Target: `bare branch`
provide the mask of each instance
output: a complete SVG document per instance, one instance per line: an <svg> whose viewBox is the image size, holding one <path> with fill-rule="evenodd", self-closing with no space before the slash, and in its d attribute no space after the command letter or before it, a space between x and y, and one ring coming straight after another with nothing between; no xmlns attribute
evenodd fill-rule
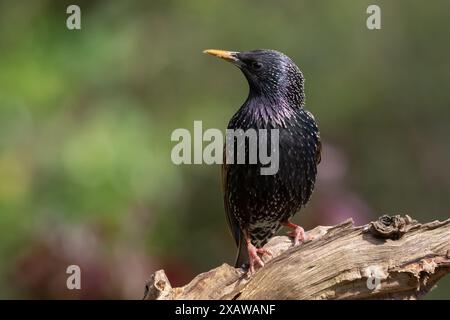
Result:
<svg viewBox="0 0 450 320"><path fill-rule="evenodd" d="M319 226L307 233L313 240L293 248L291 238L283 236L274 237L264 246L273 253L273 257L266 265L249 278L242 269L225 264L197 276L188 285L173 289L163 270L157 271L147 283L145 299L311 299L416 299L427 293L444 276L450 272L450 219L442 222L437 221L421 224L407 216L384 216L367 225L355 227L351 219L332 227Z"/></svg>

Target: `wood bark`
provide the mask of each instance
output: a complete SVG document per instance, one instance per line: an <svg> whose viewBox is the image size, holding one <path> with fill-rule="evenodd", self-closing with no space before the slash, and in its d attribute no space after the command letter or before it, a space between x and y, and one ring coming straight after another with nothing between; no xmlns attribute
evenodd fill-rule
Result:
<svg viewBox="0 0 450 320"><path fill-rule="evenodd" d="M441 278L450 272L450 219L442 222L437 221L421 224L407 216L382 216L378 220L362 226L354 226L351 219L338 225L329 227L319 226L307 232L311 240L293 248L292 239L284 236L274 237L264 246L274 254L272 258L264 256L265 266L257 270L254 275L249 275L242 269L225 264L197 276L188 284L182 287L173 288L163 270L156 271L147 282L144 299L152 300L183 299L414 299L419 298L431 290Z"/></svg>

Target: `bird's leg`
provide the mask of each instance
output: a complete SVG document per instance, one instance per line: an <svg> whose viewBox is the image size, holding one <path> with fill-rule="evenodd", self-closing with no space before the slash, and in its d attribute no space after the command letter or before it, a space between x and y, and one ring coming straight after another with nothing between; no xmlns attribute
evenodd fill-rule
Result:
<svg viewBox="0 0 450 320"><path fill-rule="evenodd" d="M251 243L251 239L248 233L247 231L245 235L245 240L246 240L249 259L249 271L252 275L255 271L255 263L259 265L260 267L264 267L264 263L260 257L259 254L267 254L271 256L272 256L272 253L267 249L261 248L257 248Z"/></svg>
<svg viewBox="0 0 450 320"><path fill-rule="evenodd" d="M294 238L294 246L296 246L300 244L300 242L304 242L308 240L308 237L305 232L303 228L287 220L288 221L282 222L282 225L288 228L292 229L292 230L288 235Z"/></svg>

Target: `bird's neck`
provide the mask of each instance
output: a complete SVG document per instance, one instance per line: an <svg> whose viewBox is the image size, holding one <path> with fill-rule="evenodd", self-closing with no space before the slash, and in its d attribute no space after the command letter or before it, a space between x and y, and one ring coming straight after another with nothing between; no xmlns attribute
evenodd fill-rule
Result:
<svg viewBox="0 0 450 320"><path fill-rule="evenodd" d="M271 82L254 84L252 81L248 81L249 85L249 93L247 101L253 101L265 105L267 104L276 106L281 104L287 108L303 108L305 99L303 80L299 77L298 81L293 81L281 83L276 83Z"/></svg>
<svg viewBox="0 0 450 320"><path fill-rule="evenodd" d="M259 126L265 127L269 125L276 127L286 127L289 120L298 112L302 105L295 104L284 97L280 96L270 96L250 94L248 98L242 107L239 114L245 118L250 120L250 122L255 122Z"/></svg>

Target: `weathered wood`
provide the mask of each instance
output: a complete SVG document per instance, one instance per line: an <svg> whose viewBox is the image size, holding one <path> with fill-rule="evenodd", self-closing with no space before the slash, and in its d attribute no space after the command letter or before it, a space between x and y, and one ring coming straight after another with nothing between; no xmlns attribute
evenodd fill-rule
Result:
<svg viewBox="0 0 450 320"><path fill-rule="evenodd" d="M393 217L383 216L376 221L364 226L354 226L352 220L348 220L338 225L330 227L319 226L307 233L313 239L293 248L291 238L283 236L274 237L264 246L273 253L273 258L268 260L266 256L262 257L267 264L252 276L247 275L242 269L225 264L197 276L188 285L173 289L163 270L157 271L147 283L145 299L311 299L414 299L423 296L444 276L450 272L450 219L442 222L436 221L424 224L417 223L408 216L404 217L398 216Z"/></svg>

